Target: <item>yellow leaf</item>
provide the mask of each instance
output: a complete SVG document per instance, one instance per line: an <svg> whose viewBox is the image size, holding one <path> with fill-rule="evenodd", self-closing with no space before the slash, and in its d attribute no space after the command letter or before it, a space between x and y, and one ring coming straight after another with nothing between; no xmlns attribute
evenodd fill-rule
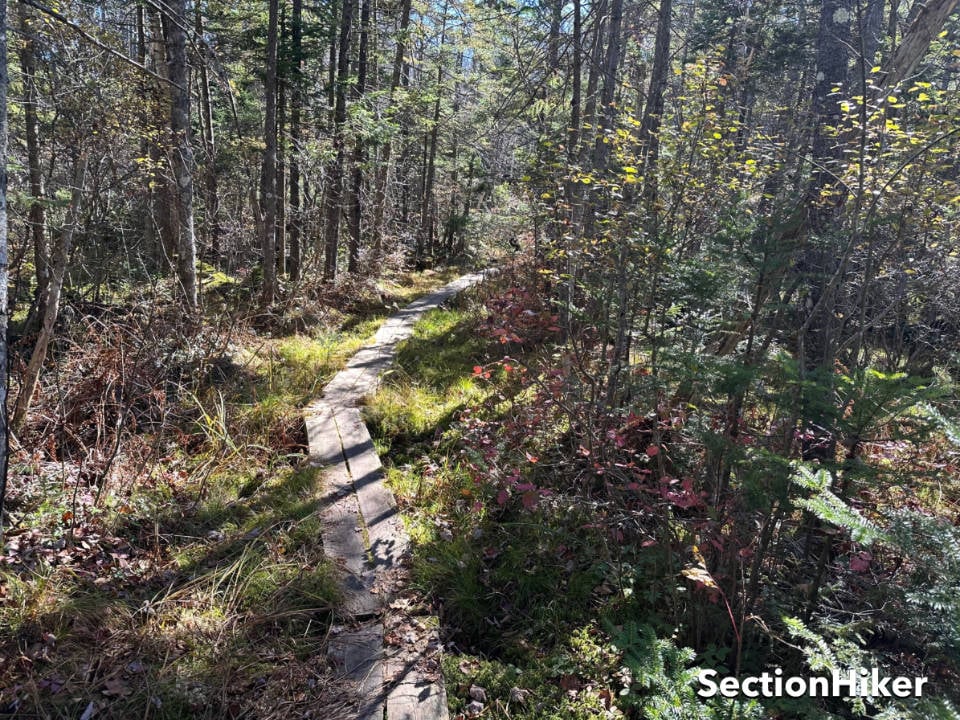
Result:
<svg viewBox="0 0 960 720"><path fill-rule="evenodd" d="M707 587L711 588L718 589L718 585L709 572L704 567L690 566L682 570L682 575L696 582L701 583Z"/></svg>
<svg viewBox="0 0 960 720"><path fill-rule="evenodd" d="M898 102L898 98L894 95L890 95L887 99L889 103L896 103Z"/></svg>

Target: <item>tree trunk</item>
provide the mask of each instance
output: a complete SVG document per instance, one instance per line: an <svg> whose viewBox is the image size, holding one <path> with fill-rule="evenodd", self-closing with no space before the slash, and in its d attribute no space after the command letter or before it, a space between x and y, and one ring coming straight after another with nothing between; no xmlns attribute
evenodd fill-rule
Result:
<svg viewBox="0 0 960 720"><path fill-rule="evenodd" d="M446 38L448 3L445 2L442 12L442 19L437 61L437 77L436 98L432 118L432 124L427 137L427 144L425 148L425 164L420 223L419 241L417 245L417 255L416 260L418 264L422 262L425 247L427 252L432 252L434 229L434 204L433 199L440 113L441 109L442 85L444 68L442 56Z"/></svg>
<svg viewBox="0 0 960 720"><path fill-rule="evenodd" d="M612 0L606 52L602 69L603 81L601 93L601 132L595 141L593 165L595 169L603 170L607 168L610 152L612 146L607 135L613 131L616 117L615 94L618 80L617 75L621 53L621 33L623 0Z"/></svg>
<svg viewBox="0 0 960 720"><path fill-rule="evenodd" d="M608 0L599 0L593 10L594 17L590 56L588 63L588 76L581 122L581 128L589 124L591 128L595 127L595 120L597 104L597 95L603 51L604 32L602 20L606 13ZM590 144L581 135L579 159L581 166L587 166L589 159Z"/></svg>
<svg viewBox="0 0 960 720"><path fill-rule="evenodd" d="M11 430L16 433L20 432L26 419L33 396L36 390L40 374L54 330L59 311L60 297L67 266L72 247L74 235L79 219L88 160L87 152L81 151L74 157L73 182L70 204L67 208L64 223L52 253L49 290L47 303L43 311L42 324L27 367L24 373L18 397L10 424Z"/></svg>
<svg viewBox="0 0 960 720"><path fill-rule="evenodd" d="M553 0L550 4L551 17L548 40L548 68L551 74L556 73L559 69L560 32L562 21L562 13L565 0Z"/></svg>
<svg viewBox="0 0 960 720"><path fill-rule="evenodd" d="M926 0L919 8L911 24L905 33L902 41L894 53L887 66L882 70L881 88L892 88L909 77L928 50L931 42L939 33L950 15L958 4L958 0Z"/></svg>
<svg viewBox="0 0 960 720"><path fill-rule="evenodd" d="M658 192L656 168L659 157L659 138L670 60L670 36L672 12L672 0L661 0L658 13L658 21L653 62L646 102L643 113L640 131L641 159L644 178L643 187L643 194L648 214L647 223L656 226L656 213L655 208Z"/></svg>
<svg viewBox="0 0 960 720"><path fill-rule="evenodd" d="M8 141L7 98L8 77L7 70L7 33L6 29L7 9L6 0L0 0L0 547L4 542L4 510L8 462L8 435L7 412L8 358L7 335L9 307L7 294L8 268L7 206L6 202L7 180L6 162Z"/></svg>
<svg viewBox="0 0 960 720"><path fill-rule="evenodd" d="M812 107L814 126L811 151L814 161L814 171L807 195L812 230L819 230L829 223L835 209L841 205L844 198L843 189L836 187L837 161L841 158L842 149L838 134L827 128L839 128L842 117L840 101L850 91L848 67L851 45L852 0L824 0L821 13L817 42L817 71ZM821 191L833 185L834 200L822 200ZM836 87L843 89L840 95L832 91Z"/></svg>
<svg viewBox="0 0 960 720"><path fill-rule="evenodd" d="M36 282L37 286L29 317L26 324L27 332L32 332L38 329L46 302L49 280L49 249L46 234L44 203L43 177L41 168L37 105L36 69L37 51L34 36L36 30L32 25L33 11L25 2L19 2L19 19L23 42L20 51L23 91L23 108L28 167L30 198L28 220L33 247Z"/></svg>
<svg viewBox="0 0 960 720"><path fill-rule="evenodd" d="M859 29L859 47L861 72L866 75L870 73L871 68L875 65L876 55L879 45L883 22L883 13L885 0L868 0L866 8L863 7L862 1L858 0L857 9L859 15L858 19Z"/></svg>
<svg viewBox="0 0 960 720"><path fill-rule="evenodd" d="M265 88L265 121L264 132L265 148L262 165L260 192L261 238L263 282L261 300L264 306L270 305L274 300L276 292L276 225L277 203L276 187L277 141L277 57L278 35L278 0L270 0L269 9Z"/></svg>
<svg viewBox="0 0 960 720"><path fill-rule="evenodd" d="M288 149L285 142L287 123L287 78L283 75L279 75L277 81L277 154L275 192L276 218L275 222L276 252L276 268L280 278L287 275L287 248L286 215L287 153ZM280 32L284 34L285 14L285 9L282 9L280 21ZM281 64L278 59L278 72L286 63Z"/></svg>
<svg viewBox="0 0 960 720"><path fill-rule="evenodd" d="M220 222L218 179L216 163L217 158L209 75L206 62L199 62L200 111L202 135L206 159L204 173L204 199L206 240L210 255L216 260L221 255L220 240L223 231ZM195 2L195 31L198 37L203 37L204 31L200 3Z"/></svg>
<svg viewBox="0 0 960 720"><path fill-rule="evenodd" d="M303 96L302 6L302 0L293 0L291 23L291 94L290 127L289 198L288 240L290 251L289 273L292 280L299 281L301 273L301 197L299 161Z"/></svg>
<svg viewBox="0 0 960 720"><path fill-rule="evenodd" d="M348 219L350 236L348 255L348 272L355 273L359 270L359 256L361 241L362 208L363 164L365 160L365 149L362 137L359 133L354 148L350 214ZM354 97L356 101L365 93L368 58L368 40L370 17L370 0L361 0L359 45L358 50L357 73L358 77Z"/></svg>
<svg viewBox="0 0 960 720"><path fill-rule="evenodd" d="M337 75L333 138L335 154L335 160L328 173L328 191L326 197L326 205L324 279L333 280L337 273L339 246L339 230L343 199L343 173L346 152L345 148L346 96L349 77L350 35L355 0L343 0L340 28L339 48L337 56Z"/></svg>
<svg viewBox="0 0 960 720"><path fill-rule="evenodd" d="M392 149L392 139L389 135L383 147L380 162L380 171L377 176L374 200L374 216L372 224L374 254L379 255L382 248L384 210L386 203L386 192L391 169ZM411 9L411 0L402 0L393 66L385 116L389 117L392 110L395 92L399 86L404 62L404 55Z"/></svg>
<svg viewBox="0 0 960 720"><path fill-rule="evenodd" d="M168 0L166 13L162 18L166 43L168 75L173 87L170 92L170 126L173 137L173 146L171 150L171 163L176 187L174 204L177 224L176 270L184 306L191 313L197 309L196 244L194 230L193 179L194 159L191 140L190 105L186 43L186 21L185 0Z"/></svg>

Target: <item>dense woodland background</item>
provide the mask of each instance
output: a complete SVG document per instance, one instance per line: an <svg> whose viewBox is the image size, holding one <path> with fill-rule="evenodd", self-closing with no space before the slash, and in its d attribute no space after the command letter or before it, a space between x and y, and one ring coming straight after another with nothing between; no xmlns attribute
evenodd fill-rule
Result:
<svg viewBox="0 0 960 720"><path fill-rule="evenodd" d="M325 631L337 621L335 583L316 536L316 474L305 468L300 408L390 311L465 266L499 266L501 273L460 306L438 313L401 355L401 368L366 410L415 528L414 587L440 615L449 649L443 665L454 711L469 712L471 683L487 688L486 716L544 718L958 717L960 677L960 513L958 485L960 346L960 28L956 0L544 0L131 1L17 0L6 5L8 157L6 206L10 467L0 512L0 712L76 718L87 708L114 717L323 717L342 691L322 664ZM930 678L929 696L919 701L701 701L694 693L697 666L746 675L777 666L787 675L863 666Z"/></svg>

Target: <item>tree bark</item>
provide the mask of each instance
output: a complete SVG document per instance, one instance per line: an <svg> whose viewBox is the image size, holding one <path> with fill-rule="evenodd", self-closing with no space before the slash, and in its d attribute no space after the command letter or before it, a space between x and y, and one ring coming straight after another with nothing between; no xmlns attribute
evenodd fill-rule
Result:
<svg viewBox="0 0 960 720"><path fill-rule="evenodd" d="M601 92L601 132L595 141L593 165L595 169L606 170L612 145L607 135L613 131L616 117L615 94L618 80L617 73L621 56L621 33L623 0L612 0L607 46L602 69L603 80Z"/></svg>
<svg viewBox="0 0 960 720"><path fill-rule="evenodd" d="M842 120L840 101L850 91L848 70L851 46L851 26L853 18L853 0L824 0L821 12L817 43L816 81L812 105L814 127L811 151L814 163L814 168L807 196L810 225L816 232L829 223L836 209L841 206L845 196L843 189L834 187L834 199L823 199L820 192L836 183L837 169L836 165L842 154L840 135L837 130ZM839 94L832 91L837 86L843 91Z"/></svg>
<svg viewBox="0 0 960 720"><path fill-rule="evenodd" d="M39 127L37 108L38 96L36 82L37 49L34 37L36 30L32 26L33 11L22 1L19 5L19 20L23 43L20 50L20 60L22 73L24 126L27 154L30 198L28 220L33 247L36 283L34 300L26 325L27 331L31 332L38 328L46 304L49 280L49 248L46 233L43 180L40 156Z"/></svg>
<svg viewBox="0 0 960 720"><path fill-rule="evenodd" d="M264 132L265 148L262 165L260 190L261 238L263 280L261 301L264 306L270 305L274 300L276 292L277 275L276 266L276 225L277 203L276 185L277 157L277 67L278 25L278 0L270 0L269 6L268 33L265 87L265 121Z"/></svg>
<svg viewBox="0 0 960 720"><path fill-rule="evenodd" d="M374 216L372 224L374 254L379 255L382 248L384 213L386 202L386 192L391 170L392 151L393 147L392 138L388 136L383 148L380 161L381 170L377 176L374 200ZM411 9L411 0L402 0L399 28L396 37L396 45L390 87L385 114L388 118L393 108L394 97L396 90L400 85L401 75L404 63L404 56Z"/></svg>
<svg viewBox="0 0 960 720"><path fill-rule="evenodd" d="M173 137L173 146L171 150L171 165L176 186L174 203L177 223L176 272L180 287L182 301L186 310L192 313L197 309L196 244L194 229L193 182L194 158L191 139L190 104L186 43L186 15L185 0L169 0L166 6L167 10L162 19L166 44L168 76L172 84L170 92L170 126Z"/></svg>
<svg viewBox="0 0 960 720"><path fill-rule="evenodd" d="M289 273L292 280L299 281L301 273L301 197L299 160L301 131L301 119L303 99L302 0L293 0L291 23L291 77L290 142L291 148L289 166L289 200L288 241L290 250Z"/></svg>
<svg viewBox="0 0 960 720"><path fill-rule="evenodd" d="M882 72L882 78L879 84L883 88L893 88L911 75L928 50L931 42L941 30L949 16L957 6L959 0L928 0L919 6L917 13L889 62Z"/></svg>
<svg viewBox="0 0 960 720"><path fill-rule="evenodd" d="M218 178L216 163L217 157L209 74L206 63L199 62L200 112L202 137L206 159L204 171L204 198L206 239L210 255L215 259L221 255L220 240L223 231L220 222ZM195 2L195 31L198 37L203 37L204 30L200 2Z"/></svg>
<svg viewBox="0 0 960 720"><path fill-rule="evenodd" d="M8 461L7 387L8 383L8 357L7 334L9 310L7 288L8 282L8 234L6 193L7 189L7 173L6 168L8 137L7 104L8 73L7 68L7 0L0 0L0 547L4 544L4 514Z"/></svg>
<svg viewBox="0 0 960 720"><path fill-rule="evenodd" d="M363 138L358 134L354 148L350 214L348 219L350 238L348 252L348 272L355 273L359 270L359 255L361 243L363 167L366 153ZM368 57L368 41L370 17L370 0L361 0L360 27L357 67L357 80L354 97L355 101L362 97L366 88Z"/></svg>
<svg viewBox="0 0 960 720"><path fill-rule="evenodd" d="M278 58L277 100L277 154L275 192L276 218L275 222L276 268L280 277L287 276L287 257L288 253L286 228L287 224L286 215L287 155L288 150L285 139L287 128L287 100L288 78L286 72L286 62L282 62ZM285 41L285 6L281 6L280 33Z"/></svg>
<svg viewBox="0 0 960 720"><path fill-rule="evenodd" d="M346 145L345 139L346 105L349 75L350 35L355 0L343 0L337 61L336 101L334 111L334 141L335 159L328 173L328 191L326 197L326 205L324 279L333 280L337 273L339 246L339 232L343 198L343 171L345 163Z"/></svg>
<svg viewBox="0 0 960 720"><path fill-rule="evenodd" d="M67 266L73 243L73 238L79 220L88 160L87 151L81 151L75 154L73 172L73 184L70 203L66 211L65 221L52 253L51 262L51 270L48 299L44 310L41 327L28 364L23 376L18 397L10 423L11 430L15 433L19 433L25 422L46 356L48 347L54 333L54 328L59 312L60 297Z"/></svg>
<svg viewBox="0 0 960 720"><path fill-rule="evenodd" d="M666 91L670 54L670 29L672 13L672 0L661 0L659 10L653 64L647 98L641 123L640 137L642 146L642 156L644 179L644 195L649 207L655 203L657 193L656 176L656 166L659 156L659 135L664 107L664 96Z"/></svg>
<svg viewBox="0 0 960 720"><path fill-rule="evenodd" d="M421 200L421 210L420 227L416 252L416 261L419 265L423 260L424 252L432 252L434 233L434 204L433 199L440 115L441 111L442 84L444 68L442 56L446 39L448 3L446 1L443 7L437 62L437 77L436 98L432 118L432 124L426 139L423 190Z"/></svg>

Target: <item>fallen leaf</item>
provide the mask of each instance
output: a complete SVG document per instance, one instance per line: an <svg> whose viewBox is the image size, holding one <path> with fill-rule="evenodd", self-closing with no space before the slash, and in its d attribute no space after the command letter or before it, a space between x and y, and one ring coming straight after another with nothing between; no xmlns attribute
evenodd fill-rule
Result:
<svg viewBox="0 0 960 720"><path fill-rule="evenodd" d="M109 696L117 696L122 697L130 694L133 692L125 682L118 678L110 678L104 682L103 694Z"/></svg>

